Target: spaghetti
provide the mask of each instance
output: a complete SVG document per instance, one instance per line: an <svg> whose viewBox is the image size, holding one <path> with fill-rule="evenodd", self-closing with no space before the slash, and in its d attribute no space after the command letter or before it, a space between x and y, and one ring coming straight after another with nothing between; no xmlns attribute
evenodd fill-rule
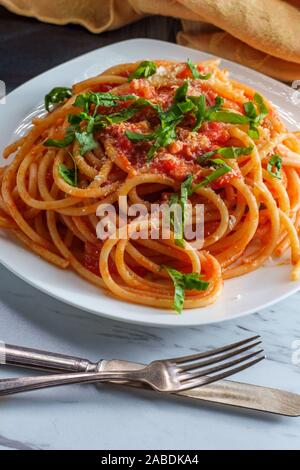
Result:
<svg viewBox="0 0 300 470"><path fill-rule="evenodd" d="M271 257L280 257L290 249L293 281L300 278L300 248L299 241L300 219L300 134L287 131L272 105L249 87L230 79L226 70L220 70L218 60L194 64L189 59L185 64L166 61L150 61L114 66L98 76L74 85L72 89L56 87L46 98L47 116L35 120L28 134L6 148L4 158L12 157L10 163L0 170L0 227L11 232L30 250L62 269L71 268L89 282L126 301L161 308L180 310L205 306L215 302L222 290L224 280L243 275L260 267ZM96 214L100 203L113 205L119 214L119 199L122 195L130 205L142 202L147 208L153 203L178 201L185 210L185 203L204 204L204 246L198 249L182 237L178 240L172 232L169 239L139 239L134 236L139 229L150 232L151 223L147 217L138 221L131 218L126 227L118 226L114 235L105 240L98 240L96 230L99 220Z"/></svg>

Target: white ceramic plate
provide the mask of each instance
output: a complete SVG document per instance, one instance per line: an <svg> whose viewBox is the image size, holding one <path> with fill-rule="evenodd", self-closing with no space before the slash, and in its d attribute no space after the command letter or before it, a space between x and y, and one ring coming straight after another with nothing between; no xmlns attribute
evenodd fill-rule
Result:
<svg viewBox="0 0 300 470"><path fill-rule="evenodd" d="M40 290L62 301L95 314L123 321L158 326L187 326L213 323L235 318L255 312L285 298L300 289L300 282L289 281L290 266L265 267L243 277L227 281L222 296L214 305L202 309L186 310L180 317L172 312L130 304L113 298L83 280L71 271L62 271L42 260L19 245L6 234L0 235L0 262L19 277ZM188 58L201 61L213 57L207 54L165 42L145 39L138 39L121 42L89 53L53 69L37 77L18 88L7 97L6 104L0 106L0 152L11 141L21 136L30 125L32 116L41 111L41 105L44 95L55 86L67 86L94 75L115 64L135 61L146 58L180 60L184 61ZM230 70L232 77L254 87L272 101L279 110L282 117L292 131L300 127L300 110L293 89L254 71L223 59L221 66Z"/></svg>

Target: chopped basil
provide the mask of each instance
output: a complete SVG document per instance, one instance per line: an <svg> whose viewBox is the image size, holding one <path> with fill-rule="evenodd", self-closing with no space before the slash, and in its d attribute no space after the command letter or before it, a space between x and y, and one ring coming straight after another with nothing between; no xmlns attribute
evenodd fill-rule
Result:
<svg viewBox="0 0 300 470"><path fill-rule="evenodd" d="M60 164L58 170L60 175L66 183L72 186L76 187L77 185L77 170L76 168L72 169L70 169L63 164Z"/></svg>
<svg viewBox="0 0 300 470"><path fill-rule="evenodd" d="M129 76L128 81L132 81L134 79L147 78L151 76L156 73L157 69L157 65L152 61L143 61L137 68L133 73Z"/></svg>
<svg viewBox="0 0 300 470"><path fill-rule="evenodd" d="M222 147L218 149L204 154L199 157L198 160L199 163L204 162L208 159L211 159L211 157L217 154L222 156L223 158L228 159L233 159L243 155L248 155L252 152L254 147L252 146L248 146L250 147Z"/></svg>
<svg viewBox="0 0 300 470"><path fill-rule="evenodd" d="M225 123L236 124L240 125L247 124L249 123L249 119L245 116L238 113L224 110L222 111L214 111L208 112L208 119L206 120L212 121L216 121Z"/></svg>
<svg viewBox="0 0 300 470"><path fill-rule="evenodd" d="M134 142L143 141L149 141L154 139L155 135L154 133L150 134L143 134L131 131L127 130L129 131L124 132L128 139L129 139Z"/></svg>
<svg viewBox="0 0 300 470"><path fill-rule="evenodd" d="M127 101L136 100L136 95L115 95L109 92L103 92L95 93L87 92L89 93L82 94L78 96L75 101L74 106L79 107L88 112L92 103L97 107L101 106L106 107L115 107L119 105L123 101Z"/></svg>
<svg viewBox="0 0 300 470"><path fill-rule="evenodd" d="M177 88L174 99L174 103L176 103L185 102L187 98L188 86L188 81L186 80L183 85Z"/></svg>
<svg viewBox="0 0 300 470"><path fill-rule="evenodd" d="M218 168L209 175L205 177L205 178L200 184L196 185L193 189L194 192L198 189L205 187L209 184L211 183L225 174L230 172L232 171L232 167L231 167L225 163L222 159L215 159L211 161L213 164L218 166Z"/></svg>
<svg viewBox="0 0 300 470"><path fill-rule="evenodd" d="M195 106L195 112L196 122L194 127L193 130L195 133L201 127L205 119L206 113L206 99L205 95L202 95L198 97L192 97L191 99Z"/></svg>
<svg viewBox="0 0 300 470"><path fill-rule="evenodd" d="M95 120L95 125L99 128L103 128L109 125L123 122L129 120L144 108L150 106L159 113L163 111L161 109L158 105L154 105L149 101L142 98L137 98L131 105L124 109L119 112L115 113L109 115L101 114L96 115Z"/></svg>
<svg viewBox="0 0 300 470"><path fill-rule="evenodd" d="M162 147L166 147L177 138L176 131L175 129L178 122L175 123L163 124L161 126L156 132L155 137L156 135L156 140L155 142L150 149L148 153L148 161L151 161L157 151Z"/></svg>
<svg viewBox="0 0 300 470"><path fill-rule="evenodd" d="M93 136L94 132L112 124L129 120L144 107L150 106L159 113L161 112L161 107L154 105L148 100L131 95L117 96L110 93L88 93L78 96L74 105L80 107L84 110L78 114L70 114L68 120L71 125L64 139L60 140L48 140L45 144L46 146L65 147L73 142L76 138L80 144L80 149L81 155L85 155L89 151L95 149L98 145ZM104 106L113 107L121 101L128 101L133 100L132 104L120 111L109 115L103 114L97 114L98 106ZM90 114L90 107L92 103L96 106L93 114ZM83 122L85 126L83 130L82 126Z"/></svg>
<svg viewBox="0 0 300 470"><path fill-rule="evenodd" d="M155 140L148 153L148 160L151 160L159 148L168 146L171 142L177 138L176 131L176 127L184 118L187 113L192 112L195 114L196 122L193 131L195 132L200 128L204 121L217 120L225 122L244 124L249 122L249 119L245 116L228 111L220 111L224 101L221 97L217 97L215 105L207 108L205 95L195 96L187 96L188 90L188 81L185 81L183 85L179 87L176 91L173 104L164 113L160 108L158 112L161 122L160 126L151 134L141 134L129 132L126 133L127 137L134 142L139 141L148 141Z"/></svg>
<svg viewBox="0 0 300 470"><path fill-rule="evenodd" d="M259 137L259 132L257 127L263 119L267 116L269 111L267 107L264 102L263 97L255 92L254 99L256 106L251 101L244 104L244 109L247 117L249 121L250 126L248 134L252 139L257 140ZM257 111L258 108L258 113Z"/></svg>
<svg viewBox="0 0 300 470"><path fill-rule="evenodd" d="M72 91L70 88L62 87L56 87L49 93L45 96L45 107L48 112L50 111L50 105L57 104L64 102L64 101L72 96Z"/></svg>
<svg viewBox="0 0 300 470"><path fill-rule="evenodd" d="M172 268L165 266L161 268L166 270L173 281L175 290L174 295L174 308L177 313L182 313L185 297L185 290L194 290L203 291L207 290L209 286L209 282L203 280L201 275L197 274L199 273L184 274Z"/></svg>
<svg viewBox="0 0 300 470"><path fill-rule="evenodd" d="M254 99L258 106L259 111L259 115L257 117L258 120L261 121L268 115L269 111L264 101L262 96L255 92Z"/></svg>
<svg viewBox="0 0 300 470"><path fill-rule="evenodd" d="M134 133L128 132L126 134L128 138L134 141L142 140L146 141L155 140L148 153L148 162L152 159L157 151L162 147L166 147L177 138L176 131L176 127L183 119L186 113L192 110L194 106L191 100L187 97L188 85L187 80L183 85L176 90L174 101L170 108L165 113L161 109L157 109L161 122L157 129L152 133L147 135Z"/></svg>
<svg viewBox="0 0 300 470"><path fill-rule="evenodd" d="M75 132L74 127L71 127L67 129L65 137L62 139L49 139L44 142L44 146L49 147L65 148L66 147L73 143L75 139Z"/></svg>
<svg viewBox="0 0 300 470"><path fill-rule="evenodd" d="M126 131L126 136L134 142L143 141L153 141L148 154L148 162L152 159L159 149L167 146L177 138L176 128L183 120L188 113L192 113L195 117L194 133L198 130L205 121L217 121L235 124L250 124L249 133L255 133L257 122L265 116L268 111L260 95L255 95L255 99L259 113L252 102L246 103L245 108L246 116L226 110L221 109L224 102L223 98L217 96L215 105L207 107L205 95L195 96L188 96L188 80L176 90L173 104L165 111L158 105L152 104L149 100L132 95L119 96L109 92L105 93L87 93L79 95L75 101L74 106L83 109L79 114L70 114L68 118L71 126L62 140L49 139L44 145L63 148L70 145L76 138L80 144L80 150L82 155L97 147L97 143L94 137L94 132L113 124L117 124L129 120L146 107L150 107L157 112L160 122L155 131L149 134L142 134L130 131ZM99 106L113 108L119 105L123 101L133 101L129 105L117 112L109 114L98 114ZM232 147L218 152L225 158L235 158L239 151Z"/></svg>
<svg viewBox="0 0 300 470"><path fill-rule="evenodd" d="M185 181L181 185L180 197L178 194L172 194L170 198L170 207L175 204L179 204L181 208L181 219L180 221L174 218L174 214L171 214L171 224L175 230L179 229L180 234L180 238L175 238L175 244L183 248L184 246L184 233L186 218L186 211L188 199L192 184L193 180L193 176L189 175ZM177 233L174 234L177 235Z"/></svg>
<svg viewBox="0 0 300 470"><path fill-rule="evenodd" d="M203 188L225 174L231 172L233 168L226 164L224 160L217 158L215 158L210 160L211 165L217 167L216 170L207 176L205 178L202 182L192 187L191 188L190 186L189 195L191 195L196 191L201 188Z"/></svg>
<svg viewBox="0 0 300 470"><path fill-rule="evenodd" d="M208 80L212 75L212 73L204 74L200 74L195 65L189 58L187 61L187 64L191 71L194 79Z"/></svg>
<svg viewBox="0 0 300 470"><path fill-rule="evenodd" d="M282 179L281 168L282 170L282 157L278 154L274 154L269 160L267 167L267 170L270 175L278 179Z"/></svg>
<svg viewBox="0 0 300 470"><path fill-rule="evenodd" d="M255 125L251 124L250 123L250 127L248 131L248 135L254 140L258 140L259 138L259 132Z"/></svg>

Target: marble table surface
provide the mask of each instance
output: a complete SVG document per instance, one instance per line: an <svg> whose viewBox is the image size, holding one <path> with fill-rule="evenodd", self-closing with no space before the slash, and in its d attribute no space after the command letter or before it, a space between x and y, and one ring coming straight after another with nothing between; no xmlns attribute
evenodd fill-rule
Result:
<svg viewBox="0 0 300 470"><path fill-rule="evenodd" d="M156 395L151 391L136 391L108 386L80 385L40 391L0 400L0 449L102 449L106 450L125 449L300 449L300 418L286 418L183 400L176 400ZM124 324L105 320L65 305L30 287L5 269L0 266L0 340L10 343L81 356L95 360L101 358L121 358L143 362L149 362L155 358L189 354L202 349L211 348L244 338L255 333L261 333L268 359L251 369L238 375L238 380L265 386L277 387L300 393L300 364L294 364L293 358L300 357L293 348L300 342L300 292L271 308L244 318L210 326L179 329L160 329ZM0 371L0 378L21 374L28 375L29 371L2 367Z"/></svg>

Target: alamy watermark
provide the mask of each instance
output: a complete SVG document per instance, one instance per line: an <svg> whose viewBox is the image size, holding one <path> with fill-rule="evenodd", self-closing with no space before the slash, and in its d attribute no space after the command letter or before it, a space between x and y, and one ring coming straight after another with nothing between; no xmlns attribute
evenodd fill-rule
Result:
<svg viewBox="0 0 300 470"><path fill-rule="evenodd" d="M118 211L113 204L100 204L97 211L97 215L100 219L96 229L97 236L102 242L108 239L118 239L125 240L129 238L133 240L143 239L160 240L167 240L174 239L178 244L184 240L188 243L186 249L202 249L204 241L204 204L199 204L193 205L188 202L183 206L177 203L172 204L166 203L157 203L149 204L143 203L133 204L129 206L127 196L120 196L118 202Z"/></svg>

